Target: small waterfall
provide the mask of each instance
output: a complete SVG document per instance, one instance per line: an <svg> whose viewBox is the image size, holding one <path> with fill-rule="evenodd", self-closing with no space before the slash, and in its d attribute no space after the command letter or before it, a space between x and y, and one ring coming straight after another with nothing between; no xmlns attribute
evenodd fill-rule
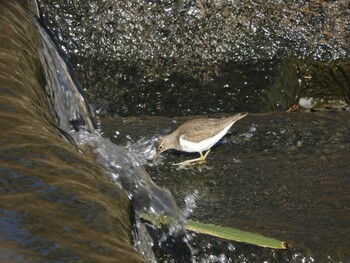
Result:
<svg viewBox="0 0 350 263"><path fill-rule="evenodd" d="M136 156L124 148L113 144L109 140L102 137L95 129L96 125L88 105L85 100L83 91L75 77L69 65L62 57L59 51L50 36L37 20L34 19L42 39L43 46L39 51L40 58L45 75L46 84L45 87L51 105L57 119L58 127L63 130L73 135L75 142L83 148L88 145L92 147L95 154L94 158L107 173L110 179L119 185L126 193L133 203L134 208L138 211L145 210L143 212L159 214L167 214L180 220L179 212L176 204L170 192L155 185L147 173L140 164ZM78 129L78 132L71 132L73 128Z"/></svg>
<svg viewBox="0 0 350 263"><path fill-rule="evenodd" d="M26 1L7 0L0 2L0 155L0 262L106 262L112 259L119 262L141 263L146 261L135 251L131 243L130 203L125 194L111 182L96 163L82 154L73 146L60 136L59 128L68 135L74 115L56 121L53 113L56 107L54 98L50 101L47 97L43 80L44 72L38 54L43 45L36 25L24 7ZM87 122L81 126L93 126ZM52 96L61 96L53 92Z"/></svg>
<svg viewBox="0 0 350 263"><path fill-rule="evenodd" d="M142 159L129 149L117 146L107 139L102 137L96 129L96 125L88 104L86 102L83 91L74 75L69 65L63 58L62 53L38 20L33 18L34 22L38 29L42 42L42 46L39 50L39 55L42 66L46 84L45 87L49 103L56 119L56 124L66 138L75 145L86 155L90 158L96 161L99 166L104 170L110 180L120 187L126 194L129 198L136 213L136 220L134 237L135 241L134 247L150 262L156 262L156 258L152 250L152 244L151 239L140 219L147 215L147 218L156 223L163 222L171 223L170 231L170 235L176 235L176 232L181 232L184 219L170 191L155 184L150 177L141 164ZM162 234L165 240L168 238L167 234Z"/></svg>
<svg viewBox="0 0 350 263"><path fill-rule="evenodd" d="M84 93L69 64L63 59L62 52L54 42L47 32L37 19L33 19L38 29L42 40L42 46L39 50L39 54L46 83L45 87L48 98L56 119L58 128L68 132L74 129L77 130L83 128L91 132L95 131L96 125L88 104L86 102Z"/></svg>
<svg viewBox="0 0 350 263"><path fill-rule="evenodd" d="M173 197L169 191L156 185L132 153L124 148L111 143L108 139L104 138L97 133L77 132L73 136L79 147L87 154L92 154L97 163L105 170L111 180L120 186L124 191L132 202L134 209L139 213L145 213L156 218L167 217L175 219L175 222L181 223L183 220L180 212Z"/></svg>

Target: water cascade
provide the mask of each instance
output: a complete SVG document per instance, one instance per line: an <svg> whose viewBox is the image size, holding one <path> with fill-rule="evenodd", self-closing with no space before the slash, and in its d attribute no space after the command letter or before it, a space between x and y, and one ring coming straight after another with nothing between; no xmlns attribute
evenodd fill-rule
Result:
<svg viewBox="0 0 350 263"><path fill-rule="evenodd" d="M82 91L70 68L46 31L33 15L29 15L27 10L15 1L6 1L1 3L1 56L0 60L1 112L1 189L2 194L1 221L1 239L2 246L1 261L16 260L62 259L105 262L104 258L111 258L125 262L143 262L133 247L131 238L130 205L127 196L131 199L134 209L159 216L165 214L180 219L176 204L169 191L155 185L144 170L128 152L100 136L95 129L95 122L83 96ZM84 149L91 145L96 156L81 153L77 146ZM9 247L9 242L15 242L13 246Z"/></svg>

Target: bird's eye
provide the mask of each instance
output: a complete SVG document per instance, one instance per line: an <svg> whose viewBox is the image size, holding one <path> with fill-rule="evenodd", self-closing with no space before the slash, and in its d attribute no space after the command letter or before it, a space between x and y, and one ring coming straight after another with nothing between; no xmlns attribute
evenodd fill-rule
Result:
<svg viewBox="0 0 350 263"><path fill-rule="evenodd" d="M165 146L161 145L158 147L158 150L162 150L164 147Z"/></svg>

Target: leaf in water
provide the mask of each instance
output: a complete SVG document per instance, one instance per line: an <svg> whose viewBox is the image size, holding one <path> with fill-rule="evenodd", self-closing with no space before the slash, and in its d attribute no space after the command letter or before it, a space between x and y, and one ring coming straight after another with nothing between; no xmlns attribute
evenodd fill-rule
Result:
<svg viewBox="0 0 350 263"><path fill-rule="evenodd" d="M210 224L201 223L196 221L188 220L185 225L185 228L188 230L194 231L198 233L205 234L225 239L240 242L256 245L262 247L272 248L277 249L286 249L286 243L275 239L263 236L262 235L240 230L227 227L223 227Z"/></svg>
<svg viewBox="0 0 350 263"><path fill-rule="evenodd" d="M227 227L215 226L217 225L203 223L196 221L191 220L187 220L185 224L185 229L199 233L217 237L228 240L250 244L262 247L277 249L286 249L286 243L273 238L266 237L259 234L249 232ZM143 219L152 223L159 227L164 224L169 224L172 220L168 217L160 216L155 218L149 214L145 213L139 213L139 216Z"/></svg>

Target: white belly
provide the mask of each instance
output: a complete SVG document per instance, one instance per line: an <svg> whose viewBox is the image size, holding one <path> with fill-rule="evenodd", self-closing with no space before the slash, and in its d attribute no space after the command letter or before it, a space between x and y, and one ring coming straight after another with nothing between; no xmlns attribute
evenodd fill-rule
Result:
<svg viewBox="0 0 350 263"><path fill-rule="evenodd" d="M209 149L219 141L227 132L231 125L230 125L213 137L208 139L206 139L200 142L193 142L183 139L183 136L180 136L179 141L183 151L188 152L201 152L205 151Z"/></svg>

